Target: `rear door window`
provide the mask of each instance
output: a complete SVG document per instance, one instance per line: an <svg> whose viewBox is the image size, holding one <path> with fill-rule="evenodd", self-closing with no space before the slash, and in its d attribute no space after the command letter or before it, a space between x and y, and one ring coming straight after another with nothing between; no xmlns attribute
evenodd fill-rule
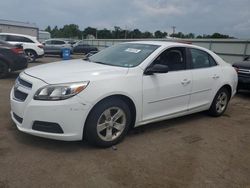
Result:
<svg viewBox="0 0 250 188"><path fill-rule="evenodd" d="M35 43L33 41L28 38L21 36L11 35L7 35L7 41L12 42L20 42L31 43Z"/></svg>
<svg viewBox="0 0 250 188"><path fill-rule="evenodd" d="M213 58L206 52L198 49L190 48L189 51L190 49L191 59L191 65L193 69L204 68L213 67L211 66L216 66L217 64Z"/></svg>
<svg viewBox="0 0 250 188"><path fill-rule="evenodd" d="M0 35L0 40L5 41L6 41L7 37L6 35Z"/></svg>
<svg viewBox="0 0 250 188"><path fill-rule="evenodd" d="M55 40L51 42L53 43L51 44L60 45L64 45L66 43L63 41Z"/></svg>

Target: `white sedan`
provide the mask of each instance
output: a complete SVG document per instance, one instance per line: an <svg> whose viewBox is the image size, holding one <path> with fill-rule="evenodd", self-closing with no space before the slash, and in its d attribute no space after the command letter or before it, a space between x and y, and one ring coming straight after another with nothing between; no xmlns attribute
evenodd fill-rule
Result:
<svg viewBox="0 0 250 188"><path fill-rule="evenodd" d="M20 131L42 137L60 140L85 140L92 144L102 147L108 147L117 143L122 140L130 128L153 122L159 121L207 110L212 116L219 116L224 113L232 96L236 93L237 81L237 74L233 67L214 53L204 48L192 45L170 42L145 41L123 43L107 48L92 56L87 60L75 60L51 63L30 68L21 73L17 79L10 96L11 104L11 116Z"/></svg>

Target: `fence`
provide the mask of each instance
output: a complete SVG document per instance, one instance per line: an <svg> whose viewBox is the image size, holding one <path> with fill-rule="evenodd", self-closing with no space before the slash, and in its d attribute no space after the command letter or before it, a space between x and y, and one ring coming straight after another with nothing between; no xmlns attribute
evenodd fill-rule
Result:
<svg viewBox="0 0 250 188"><path fill-rule="evenodd" d="M227 39L226 39L182 39L184 40L198 46L204 47L213 51L223 58L226 62L233 63L238 61L242 61L245 56L250 56L250 40ZM132 41L150 40L159 41L167 41L180 40L181 42L181 39L132 39L86 39L83 41L87 44L95 46L100 50L109 46L113 45L117 43Z"/></svg>

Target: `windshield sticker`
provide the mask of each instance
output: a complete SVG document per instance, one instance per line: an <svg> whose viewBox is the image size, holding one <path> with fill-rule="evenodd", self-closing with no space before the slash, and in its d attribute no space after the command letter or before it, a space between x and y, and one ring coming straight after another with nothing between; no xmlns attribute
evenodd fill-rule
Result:
<svg viewBox="0 0 250 188"><path fill-rule="evenodd" d="M134 53L138 53L142 50L138 49L132 48L128 48L124 51Z"/></svg>

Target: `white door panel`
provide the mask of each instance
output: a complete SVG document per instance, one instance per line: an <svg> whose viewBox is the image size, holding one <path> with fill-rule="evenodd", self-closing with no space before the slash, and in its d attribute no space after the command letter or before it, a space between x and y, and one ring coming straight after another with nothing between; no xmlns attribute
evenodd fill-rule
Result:
<svg viewBox="0 0 250 188"><path fill-rule="evenodd" d="M221 74L221 70L219 66L215 66L213 67L201 69L193 69L192 72L192 77L193 83L192 94L190 100L189 107L190 109L208 105L212 102L214 95L217 89L220 84Z"/></svg>
<svg viewBox="0 0 250 188"><path fill-rule="evenodd" d="M191 70L184 70L182 71L175 71L162 74L146 75L143 76L143 120L147 120L184 111L187 110L190 97L192 83L191 78Z"/></svg>

